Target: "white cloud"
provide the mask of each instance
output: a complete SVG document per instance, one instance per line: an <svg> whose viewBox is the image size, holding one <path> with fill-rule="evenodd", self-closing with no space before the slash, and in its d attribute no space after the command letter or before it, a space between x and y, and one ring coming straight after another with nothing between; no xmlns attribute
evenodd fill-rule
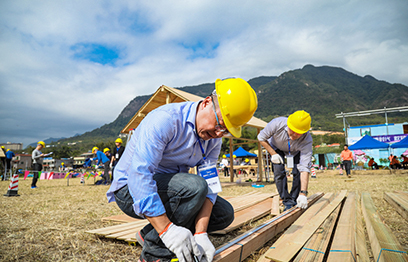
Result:
<svg viewBox="0 0 408 262"><path fill-rule="evenodd" d="M279 75L285 71L299 68L307 64L336 66L361 75L369 74L381 80L408 85L408 53L406 28L408 24L408 2L395 0L385 2L377 0L303 1L299 0L283 1L116 1L112 2L88 1L0 1L0 121L8 124L0 126L0 141L28 142L49 137L69 136L91 130L115 119L125 105L136 96L151 94L162 84L178 87L213 82L218 78L237 76L248 79L262 75ZM119 50L119 59L111 66L75 58L72 47L79 44L97 44Z"/></svg>

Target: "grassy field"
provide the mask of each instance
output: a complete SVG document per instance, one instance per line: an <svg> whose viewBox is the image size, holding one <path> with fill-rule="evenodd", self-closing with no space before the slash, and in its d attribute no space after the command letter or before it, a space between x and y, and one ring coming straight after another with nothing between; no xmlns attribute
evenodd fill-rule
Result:
<svg viewBox="0 0 408 262"><path fill-rule="evenodd" d="M93 179L87 180L85 185L80 184L79 178L69 180L69 187L66 180L39 180L37 189L30 189L31 177L24 181L20 177L19 190L20 197L0 197L0 261L136 261L141 251L141 247L130 246L126 242L102 238L85 233L85 231L113 225L113 222L101 222L101 218L122 213L115 203L108 204L106 197L107 186L92 186ZM317 173L317 179L310 179L309 194L320 192L337 192L344 189L361 193L365 191L370 192L376 206L386 224L390 227L405 250L408 250L408 223L388 203L383 200L383 193L398 190L408 191L408 171L398 170L392 174L388 171L353 171L352 176L353 181L345 183L346 177L338 175L338 171L328 171ZM248 185L238 185L223 188L222 196L236 196L253 191L276 192L275 184L264 183L265 187L256 189ZM222 237L210 237L216 247L261 223L258 221L247 225L242 228ZM256 261L267 248L266 247L248 257L245 261ZM2 194L6 193L9 185L8 181L0 181L0 189ZM222 181L229 181L222 176Z"/></svg>

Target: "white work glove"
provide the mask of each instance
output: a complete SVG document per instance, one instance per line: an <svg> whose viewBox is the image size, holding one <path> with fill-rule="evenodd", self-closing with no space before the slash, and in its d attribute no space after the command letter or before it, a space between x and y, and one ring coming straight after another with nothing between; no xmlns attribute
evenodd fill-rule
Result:
<svg viewBox="0 0 408 262"><path fill-rule="evenodd" d="M306 209L308 205L307 197L304 195L299 195L297 199L297 207L301 208L302 209Z"/></svg>
<svg viewBox="0 0 408 262"><path fill-rule="evenodd" d="M187 229L183 227L174 225L172 222L168 227L166 231L161 233L160 236L161 239L167 248L175 254L179 260L179 262L188 262L193 261L192 254L198 257L203 256L191 232Z"/></svg>
<svg viewBox="0 0 408 262"><path fill-rule="evenodd" d="M271 156L271 160L273 164L283 164L284 162L282 158L279 154L275 154Z"/></svg>
<svg viewBox="0 0 408 262"><path fill-rule="evenodd" d="M214 255L216 251L215 247L213 245L209 239L207 233L197 233L199 234L195 234L194 237L200 250L202 253L203 254L202 257L198 257L199 261L202 262L211 262L213 259Z"/></svg>

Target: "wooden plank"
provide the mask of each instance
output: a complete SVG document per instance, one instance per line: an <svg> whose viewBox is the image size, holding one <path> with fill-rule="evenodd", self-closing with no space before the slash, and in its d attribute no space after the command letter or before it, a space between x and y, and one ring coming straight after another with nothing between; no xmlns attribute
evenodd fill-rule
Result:
<svg viewBox="0 0 408 262"><path fill-rule="evenodd" d="M278 195L278 193L265 193L257 192L253 194L241 197L234 198L228 201L234 208L234 212L237 212L252 206L276 195Z"/></svg>
<svg viewBox="0 0 408 262"><path fill-rule="evenodd" d="M408 221L408 195L407 197L403 194L395 193L391 193L385 192L384 194L384 198L389 204L393 206L398 213L406 220Z"/></svg>
<svg viewBox="0 0 408 262"><path fill-rule="evenodd" d="M219 248L216 253L213 260L215 262L240 262L250 255L256 250L263 246L267 242L293 223L305 210L297 208L292 210L289 210L281 214L278 218L274 218L265 222L264 224L259 226L258 228L263 227L257 231L245 237L248 232L241 235L232 240ZM310 208L317 201L323 196L323 193L317 193L308 198ZM220 252L219 251L225 246L230 245L230 243L236 243ZM241 239L240 241L236 241L237 239Z"/></svg>
<svg viewBox="0 0 408 262"><path fill-rule="evenodd" d="M87 231L85 232L87 233L101 235L106 235L121 232L128 230L128 229L136 227L140 225L144 225L148 224L148 221L146 220L141 220L139 221L131 222L113 226Z"/></svg>
<svg viewBox="0 0 408 262"><path fill-rule="evenodd" d="M279 195L275 195L274 197L273 195L273 198L271 210L271 215L275 215L276 216L280 214L280 204L279 199L280 201L280 197Z"/></svg>
<svg viewBox="0 0 408 262"><path fill-rule="evenodd" d="M343 207L336 229L328 257L327 261L330 262L348 262L346 261L354 262L356 259L355 235L356 231L356 196L355 192L350 192L348 195Z"/></svg>
<svg viewBox="0 0 408 262"><path fill-rule="evenodd" d="M120 222L124 223L128 222L132 222L140 220L129 216L125 214L120 214L122 215L118 215L107 217L102 218L101 221L104 222L110 221L113 222Z"/></svg>
<svg viewBox="0 0 408 262"><path fill-rule="evenodd" d="M297 256L295 257L294 262L319 262L323 261L324 257L329 245L330 239L333 233L333 230L340 212L341 206L342 205L338 205L337 207L327 218L306 243Z"/></svg>
<svg viewBox="0 0 408 262"><path fill-rule="evenodd" d="M382 262L390 261L394 262L403 261L408 261L408 257L406 253L401 253L404 251L396 238L392 233L390 229L384 222L374 205L372 198L368 192L362 192L362 209L371 246L375 261Z"/></svg>
<svg viewBox="0 0 408 262"><path fill-rule="evenodd" d="M360 196L358 193L356 196L356 232L355 236L356 250L356 260L359 262L369 262L370 258L368 252L366 243L367 241L364 228L363 217L361 209L361 201Z"/></svg>
<svg viewBox="0 0 408 262"><path fill-rule="evenodd" d="M274 261L288 261L294 257L298 251L302 248L305 243L313 234L317 229L324 221L341 203L345 197L347 192L344 190L332 201L318 213L309 221L307 223L300 226L290 227L292 233L286 233L281 236L270 249L266 252L265 257L270 259ZM307 210L304 215L309 212Z"/></svg>
<svg viewBox="0 0 408 262"><path fill-rule="evenodd" d="M226 234L231 231L239 227L240 227L246 223L256 220L269 214L270 214L270 210L272 202L272 198L269 198L251 207L235 212L234 216L234 221L226 228L225 229L212 232L209 233L213 234Z"/></svg>

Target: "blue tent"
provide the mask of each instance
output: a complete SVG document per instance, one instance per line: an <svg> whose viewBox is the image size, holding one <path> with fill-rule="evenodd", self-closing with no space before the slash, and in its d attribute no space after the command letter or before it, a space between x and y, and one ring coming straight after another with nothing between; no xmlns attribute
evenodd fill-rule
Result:
<svg viewBox="0 0 408 262"><path fill-rule="evenodd" d="M408 148L408 136L405 137L405 138L398 142L391 145L392 148Z"/></svg>
<svg viewBox="0 0 408 262"><path fill-rule="evenodd" d="M382 142L379 141L375 139L368 135L366 135L354 144L350 146L349 147L350 150L356 150L369 149L373 149L388 148L389 146L389 144Z"/></svg>
<svg viewBox="0 0 408 262"><path fill-rule="evenodd" d="M238 149L233 152L233 156L234 154L237 158L246 157L257 157L257 155L252 153L248 152L241 147L238 148ZM226 157L229 158L230 156L230 154L227 154Z"/></svg>

